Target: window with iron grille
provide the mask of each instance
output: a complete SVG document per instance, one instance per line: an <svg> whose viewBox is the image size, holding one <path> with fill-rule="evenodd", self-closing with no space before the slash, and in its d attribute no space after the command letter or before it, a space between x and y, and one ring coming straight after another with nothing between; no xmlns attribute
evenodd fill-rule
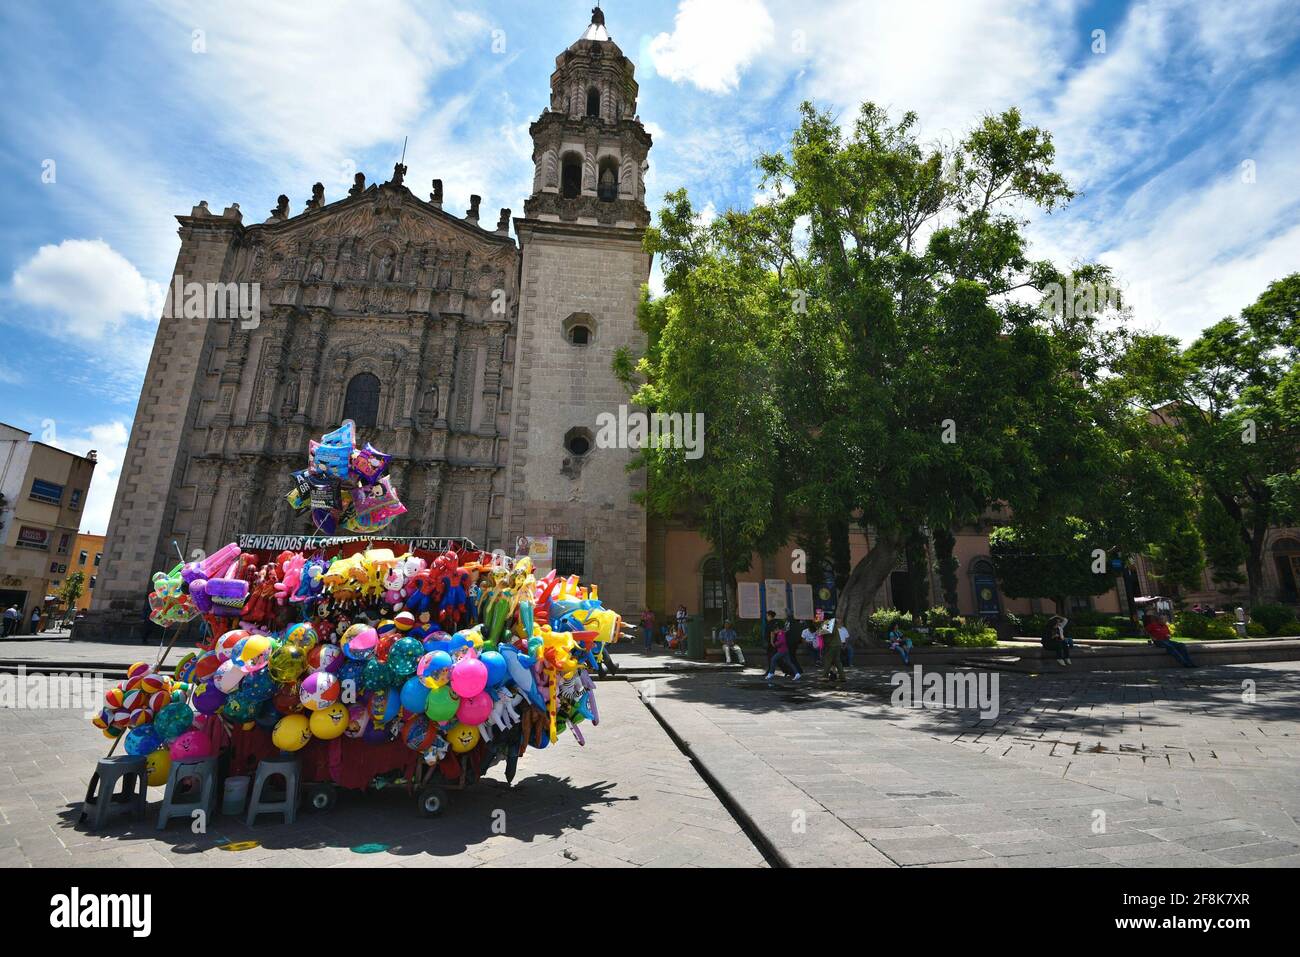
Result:
<svg viewBox="0 0 1300 957"><path fill-rule="evenodd" d="M380 400L380 383L377 377L367 372L362 372L353 377L347 387L342 418L352 420L358 429L369 429L376 427Z"/></svg>
<svg viewBox="0 0 1300 957"><path fill-rule="evenodd" d="M572 575L583 575L585 571L585 541L560 540L556 542L555 567L558 577L566 577Z"/></svg>
<svg viewBox="0 0 1300 957"><path fill-rule="evenodd" d="M34 478L29 496L30 499L56 505L61 504L64 489L63 485Z"/></svg>

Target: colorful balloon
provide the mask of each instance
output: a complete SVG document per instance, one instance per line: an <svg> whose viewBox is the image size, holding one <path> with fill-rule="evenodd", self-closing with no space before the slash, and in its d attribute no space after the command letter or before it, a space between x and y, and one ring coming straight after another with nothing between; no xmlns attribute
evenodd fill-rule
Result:
<svg viewBox="0 0 1300 957"><path fill-rule="evenodd" d="M309 720L304 714L291 714L283 717L278 721L273 730L271 736L273 744L282 751L293 752L301 749L311 740L312 736Z"/></svg>

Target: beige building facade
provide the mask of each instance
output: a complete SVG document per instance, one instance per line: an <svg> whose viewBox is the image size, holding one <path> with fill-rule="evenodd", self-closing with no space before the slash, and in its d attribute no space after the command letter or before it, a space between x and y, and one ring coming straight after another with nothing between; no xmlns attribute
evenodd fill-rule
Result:
<svg viewBox="0 0 1300 957"><path fill-rule="evenodd" d="M395 535L466 536L482 547L512 552L520 535L555 534L568 568L601 577L602 593L616 608L636 606L644 595L645 517L631 497L643 479L624 470L632 451L595 448L596 417L628 401L610 366L617 348L643 349L635 313L651 262L640 246L649 215L643 197L650 138L637 118L634 67L608 35L599 9L584 34L557 57L547 107L533 126L535 183L511 237L511 210L481 222L479 197L462 213L443 208L442 181L434 179L426 199L414 192L400 163L386 182L369 185L361 173L345 197L327 198L319 182L298 213L284 194L264 221L249 223L236 203L216 214L204 201L178 218L181 246L134 421L84 635L109 637L142 631L150 576L250 532L312 533L310 518L289 509L290 472L305 467L308 442L351 417L362 440L393 456L391 475L408 512L388 528Z"/></svg>

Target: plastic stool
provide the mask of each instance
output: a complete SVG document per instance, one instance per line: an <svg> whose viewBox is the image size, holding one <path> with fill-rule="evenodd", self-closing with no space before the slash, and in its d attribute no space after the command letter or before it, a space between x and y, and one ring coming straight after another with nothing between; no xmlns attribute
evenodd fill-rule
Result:
<svg viewBox="0 0 1300 957"><path fill-rule="evenodd" d="M164 830L172 818L191 818L194 811L202 810L209 819L216 812L217 757L210 757L199 761L174 763L170 770L158 819L157 830ZM176 800L182 784L187 779L194 779L198 782L197 799L180 801ZM180 794L188 796L192 791L187 789Z"/></svg>
<svg viewBox="0 0 1300 957"><path fill-rule="evenodd" d="M145 756L121 755L99 759L87 789L78 823L89 820L89 830L97 830L107 823L113 809L125 807L130 818L143 818L146 812L147 767ZM121 793L115 793L119 780L122 785Z"/></svg>
<svg viewBox="0 0 1300 957"><path fill-rule="evenodd" d="M300 781L300 760L295 757L286 757L278 759L264 759L258 763L256 773L250 793L246 824L252 827L257 816L263 813L283 813L285 824L293 824L296 818ZM264 796L267 785L272 777L283 777L285 784L284 797L274 800L266 800Z"/></svg>

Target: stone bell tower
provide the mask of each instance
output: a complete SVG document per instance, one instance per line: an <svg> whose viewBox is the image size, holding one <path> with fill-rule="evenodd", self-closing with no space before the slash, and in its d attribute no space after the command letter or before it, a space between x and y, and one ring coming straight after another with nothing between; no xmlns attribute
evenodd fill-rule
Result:
<svg viewBox="0 0 1300 957"><path fill-rule="evenodd" d="M642 248L643 229L648 225L644 179L651 139L636 114L638 88L633 65L607 33L603 12L597 7L584 34L556 58L548 107L530 127L535 168L532 193L515 225L521 248L521 280L510 451L508 528L513 535L551 535L557 540L556 567L598 582L605 603L631 618L645 602L646 526L644 510L632 497L645 486L644 473L626 471L636 449L597 447L599 417L630 406L628 393L611 371L615 354L622 348L639 355L646 346L636 318L642 286L648 281L651 258Z"/></svg>

